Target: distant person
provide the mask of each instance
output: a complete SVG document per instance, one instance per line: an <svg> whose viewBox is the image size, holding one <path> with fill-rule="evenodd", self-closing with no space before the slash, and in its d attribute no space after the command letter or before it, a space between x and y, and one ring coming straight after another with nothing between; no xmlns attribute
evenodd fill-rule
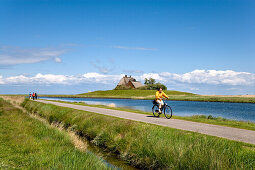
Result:
<svg viewBox="0 0 255 170"><path fill-rule="evenodd" d="M33 91L32 97L34 101L35 98L35 93Z"/></svg>
<svg viewBox="0 0 255 170"><path fill-rule="evenodd" d="M29 94L29 99L31 99L32 98L31 91Z"/></svg>
<svg viewBox="0 0 255 170"><path fill-rule="evenodd" d="M36 92L35 94L35 98L37 101L38 96Z"/></svg>
<svg viewBox="0 0 255 170"><path fill-rule="evenodd" d="M164 97L168 99L168 96L164 93L162 88L159 88L157 92L156 93L155 97L156 97L155 101L159 104L159 113L162 113L161 108L164 104L163 99L162 101L163 97Z"/></svg>

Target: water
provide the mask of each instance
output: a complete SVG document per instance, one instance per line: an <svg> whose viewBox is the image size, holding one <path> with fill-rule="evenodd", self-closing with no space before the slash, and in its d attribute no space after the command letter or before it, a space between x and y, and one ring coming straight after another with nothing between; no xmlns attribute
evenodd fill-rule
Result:
<svg viewBox="0 0 255 170"><path fill-rule="evenodd" d="M87 149L87 151L94 155L95 155L102 159L105 164L109 167L113 169L119 169L117 170L126 169L133 170L138 169L130 165L125 161L121 160L116 154L106 151L103 149L95 145L90 142L85 138L83 138L83 142L86 143Z"/></svg>
<svg viewBox="0 0 255 170"><path fill-rule="evenodd" d="M181 116L204 115L211 115L215 117L221 117L229 119L238 120L250 121L255 122L255 104L249 103L235 103L213 102L207 102L185 101L167 101L168 105L172 107L174 115ZM152 100L142 100L120 99L114 99L92 98L53 98L41 97L42 99L57 100L72 102L84 102L88 104L109 105L117 107L122 107L139 110L149 112L151 112L152 104Z"/></svg>

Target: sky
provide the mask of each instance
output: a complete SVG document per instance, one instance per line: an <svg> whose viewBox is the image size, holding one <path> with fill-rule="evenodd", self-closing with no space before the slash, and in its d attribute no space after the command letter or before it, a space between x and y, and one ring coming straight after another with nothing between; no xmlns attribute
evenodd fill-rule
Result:
<svg viewBox="0 0 255 170"><path fill-rule="evenodd" d="M110 0L15 0L0 0L0 94L22 94L35 91L41 94L77 94L97 90L106 90L114 88L123 75L131 75L141 82L146 78L153 78L167 86L169 90L177 90L191 92L199 94L227 94L231 95L248 94L255 94L255 1L251 0Z"/></svg>

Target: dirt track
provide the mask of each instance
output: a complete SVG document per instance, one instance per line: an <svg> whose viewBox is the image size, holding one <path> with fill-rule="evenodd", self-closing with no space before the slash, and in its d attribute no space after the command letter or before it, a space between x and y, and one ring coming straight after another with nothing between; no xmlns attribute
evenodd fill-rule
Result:
<svg viewBox="0 0 255 170"><path fill-rule="evenodd" d="M208 124L188 121L175 119L157 118L147 115L135 113L109 109L92 107L63 103L56 102L52 101L38 100L36 101L44 103L53 104L59 106L71 108L79 110L87 111L102 114L117 117L131 120L143 122L153 124L184 130L195 132L208 135L220 137L228 139L233 140L239 141L252 144L255 144L255 131L235 128Z"/></svg>

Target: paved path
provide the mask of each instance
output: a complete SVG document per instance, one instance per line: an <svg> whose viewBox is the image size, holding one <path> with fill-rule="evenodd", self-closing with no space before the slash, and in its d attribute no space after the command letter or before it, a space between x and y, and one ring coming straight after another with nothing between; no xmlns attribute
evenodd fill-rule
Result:
<svg viewBox="0 0 255 170"><path fill-rule="evenodd" d="M255 144L255 131L235 128L208 124L188 121L175 119L157 118L148 115L129 112L109 109L92 107L63 103L58 102L41 100L36 100L39 102L45 103L52 104L59 106L71 108L79 110L87 111L102 114L117 117L131 120L143 122L153 124L169 127L184 130L195 132L208 135L220 137L228 139L233 140L239 141L252 144Z"/></svg>

